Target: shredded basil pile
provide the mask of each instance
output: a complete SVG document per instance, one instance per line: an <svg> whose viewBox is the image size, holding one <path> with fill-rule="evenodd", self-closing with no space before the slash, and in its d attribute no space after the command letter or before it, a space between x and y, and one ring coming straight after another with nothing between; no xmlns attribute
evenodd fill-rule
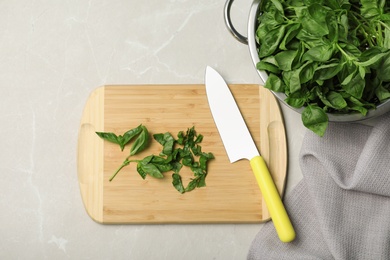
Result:
<svg viewBox="0 0 390 260"><path fill-rule="evenodd" d="M122 152L125 146L131 142L133 138L136 138L130 149L130 153L108 181L112 181L120 171L131 163L137 163L137 171L144 180L148 175L159 179L164 178L164 173L172 171L172 183L175 189L181 193L189 192L197 188L206 187L207 165L208 161L214 158L213 154L203 152L200 144L203 139L203 135L197 134L194 127L189 128L186 132L180 131L177 135L176 140L169 132L154 134L152 138L162 145L162 150L159 155L150 155L142 159L132 159L133 156L146 149L149 144L149 132L145 126L141 125L128 131L122 135L117 135L111 132L96 132L96 134L104 140L119 145ZM183 166L187 167L193 172L194 176L185 188L183 184L180 172Z"/></svg>
<svg viewBox="0 0 390 260"><path fill-rule="evenodd" d="M256 37L260 61L257 65L257 69L266 71L269 76L266 82L265 87L276 92L282 92L286 94L285 102L289 105L296 108L304 107L302 114L303 124L318 135L323 136L328 125L328 118L327 113L360 113L365 116L370 109L375 109L377 105L390 97L390 2L383 0L262 0L260 8Z"/></svg>

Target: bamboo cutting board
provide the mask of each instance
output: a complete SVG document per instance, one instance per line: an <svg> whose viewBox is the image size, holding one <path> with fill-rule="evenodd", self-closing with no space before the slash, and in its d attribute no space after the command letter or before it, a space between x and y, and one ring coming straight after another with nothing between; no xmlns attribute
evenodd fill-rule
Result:
<svg viewBox="0 0 390 260"><path fill-rule="evenodd" d="M104 86L93 91L86 103L80 124L78 146L78 176L82 198L87 212L91 218L97 222L106 224L125 223L257 223L270 219L268 213L248 160L243 160L230 164L209 108L204 85L128 85L126 86ZM122 153L119 147L101 139L94 133L97 131L121 134L140 124L145 125L151 134L169 132L176 137L177 133L194 126L196 131L204 136L201 146L203 152L212 152L216 158L210 161L206 181L206 187L196 189L187 193L181 194L172 187L171 173L165 173L164 179L157 179L147 176L145 180L140 177L136 170L136 163L126 167L109 183L109 178L122 163L129 153L129 146ZM245 119L260 152L267 162L280 193L282 193L285 185L287 165L287 152L285 130L278 103L269 91L258 85L237 84L229 86ZM161 146L151 138L151 146L133 159L140 159L152 154L159 154ZM180 173L186 186L193 174L184 167Z"/></svg>

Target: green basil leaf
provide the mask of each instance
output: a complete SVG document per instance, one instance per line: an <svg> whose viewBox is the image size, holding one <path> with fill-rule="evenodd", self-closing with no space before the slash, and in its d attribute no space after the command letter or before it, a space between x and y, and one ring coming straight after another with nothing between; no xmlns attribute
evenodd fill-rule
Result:
<svg viewBox="0 0 390 260"><path fill-rule="evenodd" d="M288 45L294 38L299 32L301 29L301 25L298 23L294 23L289 25L288 25L286 33L280 44L279 48L282 50L288 50Z"/></svg>
<svg viewBox="0 0 390 260"><path fill-rule="evenodd" d="M362 6L360 10L361 10L361 14L366 18L371 18L376 17L380 15L380 11L377 0L360 0Z"/></svg>
<svg viewBox="0 0 390 260"><path fill-rule="evenodd" d="M196 145L192 147L191 146L191 150L195 156L200 156L198 155L202 154L201 146L200 145Z"/></svg>
<svg viewBox="0 0 390 260"><path fill-rule="evenodd" d="M175 141L172 135L168 132L164 134L157 134L153 135L154 139L160 143L162 146L163 144L163 150L161 154L162 155L168 155L172 154Z"/></svg>
<svg viewBox="0 0 390 260"><path fill-rule="evenodd" d="M272 64L262 61L261 61L257 63L256 68L259 70L261 70L273 73L279 73L280 71L278 67Z"/></svg>
<svg viewBox="0 0 390 260"><path fill-rule="evenodd" d="M385 87L382 85L380 87L376 89L375 93L378 98L380 101L381 102L382 102L390 98L390 95L389 86Z"/></svg>
<svg viewBox="0 0 390 260"><path fill-rule="evenodd" d="M381 61L384 56L388 55L389 52L386 52L382 53L375 53L374 55L370 55L368 60L362 61L358 63L360 66L367 67L372 66ZM364 58L364 53L362 55Z"/></svg>
<svg viewBox="0 0 390 260"><path fill-rule="evenodd" d="M209 159L208 157L201 155L199 159L200 167L203 171L207 171L207 163Z"/></svg>
<svg viewBox="0 0 390 260"><path fill-rule="evenodd" d="M290 93L293 93L299 91L301 88L300 74L302 67L301 68L291 71L291 76L289 80L289 89Z"/></svg>
<svg viewBox="0 0 390 260"><path fill-rule="evenodd" d="M192 179L194 180L191 180L185 189L185 192L189 192L195 189L196 188L198 183L197 184L197 179Z"/></svg>
<svg viewBox="0 0 390 260"><path fill-rule="evenodd" d="M166 158L158 156L152 156L152 159L147 163L150 163L156 166L160 171L161 172L165 172L169 171L173 169L173 165L171 163L172 159L173 158L168 156L167 158Z"/></svg>
<svg viewBox="0 0 390 260"><path fill-rule="evenodd" d="M343 51L347 53L350 60L356 60L358 56L359 57L361 56L362 52L357 46L357 45L349 43L345 44L343 43L338 44L343 48Z"/></svg>
<svg viewBox="0 0 390 260"><path fill-rule="evenodd" d="M314 75L315 72L317 67L317 63L309 61L310 62L308 62L300 68L299 76L300 78L300 83L303 84L308 82L313 79Z"/></svg>
<svg viewBox="0 0 390 260"><path fill-rule="evenodd" d="M303 111L301 115L304 126L311 130L316 134L319 136L323 136L327 128L328 124L328 118L325 112L321 108L316 105L308 105Z"/></svg>
<svg viewBox="0 0 390 260"><path fill-rule="evenodd" d="M272 30L269 32L261 39L260 40L259 57L262 58L269 55L273 54L279 45L283 37L286 25L281 25L281 26L277 28Z"/></svg>
<svg viewBox="0 0 390 260"><path fill-rule="evenodd" d="M197 186L198 188L203 187L207 186L206 185L206 182L205 181L206 175L201 175L198 180L197 182Z"/></svg>
<svg viewBox="0 0 390 260"><path fill-rule="evenodd" d="M139 164L143 172L155 178L160 178L160 179L164 177L164 176L161 172L154 164L150 163L146 164L142 163L140 163L137 165L137 169Z"/></svg>
<svg viewBox="0 0 390 260"><path fill-rule="evenodd" d="M177 136L178 136L178 140L176 140L178 144L183 145L184 141L184 132L182 131L180 131Z"/></svg>
<svg viewBox="0 0 390 260"><path fill-rule="evenodd" d="M321 91L318 87L317 90L317 95L324 104L328 107L330 107L336 109L341 110L347 107L347 103L345 100L342 95L337 92L333 91L329 91L331 92L325 94L321 92Z"/></svg>
<svg viewBox="0 0 390 260"><path fill-rule="evenodd" d="M141 132L135 141L131 148L130 155L134 155L140 152L146 148L148 144L149 138L149 134L147 128L143 126L141 126L142 130Z"/></svg>
<svg viewBox="0 0 390 260"><path fill-rule="evenodd" d="M349 21L348 17L345 13L341 12L340 13L338 17L338 40L343 42L347 42L348 41L349 29L350 28L349 24L348 20Z"/></svg>
<svg viewBox="0 0 390 260"><path fill-rule="evenodd" d="M285 85L281 79L277 76L274 74L269 74L268 78L266 81L266 85L265 83L264 87L273 91L280 92L284 92L285 90Z"/></svg>
<svg viewBox="0 0 390 260"><path fill-rule="evenodd" d="M122 141L121 142L123 146L123 147L133 138L140 133L141 133L142 129L142 125L139 125L139 126L128 131L124 133L122 137L121 136Z"/></svg>
<svg viewBox="0 0 390 260"><path fill-rule="evenodd" d="M323 44L325 45L320 45L312 48L307 51L303 56L302 60L305 61L314 61L325 62L329 60L330 60L333 55L333 49L334 49L332 45L327 45Z"/></svg>
<svg viewBox="0 0 390 260"><path fill-rule="evenodd" d="M314 36L323 36L328 34L329 32L326 21L326 16L329 9L319 4L315 3L307 7L295 8L296 13L302 24L303 29Z"/></svg>
<svg viewBox="0 0 390 260"><path fill-rule="evenodd" d="M275 55L275 59L277 62L279 69L286 71L292 70L292 67L293 63L297 56L298 52L297 50L285 50L287 51L282 51Z"/></svg>
<svg viewBox="0 0 390 260"><path fill-rule="evenodd" d="M122 151L123 151L126 144L134 137L140 133L142 129L140 124L140 126L137 127L126 132L123 136L121 135L117 136L116 134L109 132L96 132L97 135L105 140L119 145Z"/></svg>
<svg viewBox="0 0 390 260"><path fill-rule="evenodd" d="M360 99L362 97L365 85L365 80L362 78L360 73L358 72L360 71L355 71L357 72L352 73L341 83L342 87L346 92L350 94L356 98Z"/></svg>
<svg viewBox="0 0 390 260"><path fill-rule="evenodd" d="M284 13L284 9L282 5L279 0L271 0L271 1L279 12Z"/></svg>
<svg viewBox="0 0 390 260"><path fill-rule="evenodd" d="M315 77L319 80L326 80L334 78L340 71L342 68L343 67L341 63L336 61L334 63L324 64L326 65L321 65L317 67L315 73Z"/></svg>
<svg viewBox="0 0 390 260"><path fill-rule="evenodd" d="M167 172L173 169L172 165L170 164L160 163L162 164L158 163L153 163L161 173L166 172Z"/></svg>
<svg viewBox="0 0 390 260"><path fill-rule="evenodd" d="M384 13L380 14L380 20L383 21L390 21L390 13Z"/></svg>
<svg viewBox="0 0 390 260"><path fill-rule="evenodd" d="M172 173L172 183L176 190L180 192L180 193L184 193L185 191L185 189L182 182L181 176L178 174L174 173L173 175Z"/></svg>
<svg viewBox="0 0 390 260"><path fill-rule="evenodd" d="M334 91L330 91L326 96L326 97L330 104L330 106L336 109L344 109L347 105L347 103L340 93Z"/></svg>
<svg viewBox="0 0 390 260"><path fill-rule="evenodd" d="M302 91L298 91L289 95L285 100L286 103L291 106L296 108L300 108L305 105L305 104L307 101L307 97Z"/></svg>
<svg viewBox="0 0 390 260"><path fill-rule="evenodd" d="M385 56L384 56L380 65L377 72L378 76L382 81L386 81L386 82L390 81L390 53Z"/></svg>
<svg viewBox="0 0 390 260"><path fill-rule="evenodd" d="M194 166L196 167L191 167L191 169L194 174L195 177L200 176L206 173L205 172L202 168L201 170L201 167L198 165Z"/></svg>
<svg viewBox="0 0 390 260"><path fill-rule="evenodd" d="M117 135L111 132L96 132L97 135L103 139L116 144L120 144L119 140L118 139Z"/></svg>
<svg viewBox="0 0 390 260"><path fill-rule="evenodd" d="M194 142L196 144L201 143L203 139L203 135L199 134L195 136L197 137L196 138Z"/></svg>
<svg viewBox="0 0 390 260"><path fill-rule="evenodd" d="M182 164L176 161L175 162L170 165L172 165L172 169L174 172L174 173L178 174L183 166Z"/></svg>
<svg viewBox="0 0 390 260"><path fill-rule="evenodd" d="M334 10L336 10L341 8L341 6L339 2L339 0L327 0L327 6L331 7Z"/></svg>
<svg viewBox="0 0 390 260"><path fill-rule="evenodd" d="M142 161L141 159L141 163L145 165L149 163L153 160L155 156L153 155L152 155L145 157Z"/></svg>
<svg viewBox="0 0 390 260"><path fill-rule="evenodd" d="M182 159L182 164L185 166L189 166L190 168L193 164L194 160L192 156L192 154L190 154L188 155Z"/></svg>
<svg viewBox="0 0 390 260"><path fill-rule="evenodd" d="M383 47L387 49L390 49L390 22L388 22L386 28L385 26L384 39ZM390 19L390 15L389 13L389 17Z"/></svg>
<svg viewBox="0 0 390 260"><path fill-rule="evenodd" d="M143 169L142 167L142 163L139 162L137 165L137 171L142 178L143 179L145 179L147 174Z"/></svg>
<svg viewBox="0 0 390 260"><path fill-rule="evenodd" d="M164 145L165 141L164 140L164 134L160 133L156 134L154 134L153 137L156 141L162 145Z"/></svg>

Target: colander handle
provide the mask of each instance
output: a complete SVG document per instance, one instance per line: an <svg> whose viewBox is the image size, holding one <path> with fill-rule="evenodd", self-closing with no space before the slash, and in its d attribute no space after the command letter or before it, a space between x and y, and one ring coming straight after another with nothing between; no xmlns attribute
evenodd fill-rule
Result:
<svg viewBox="0 0 390 260"><path fill-rule="evenodd" d="M224 7L224 13L225 23L227 28L234 37L237 40L242 43L247 45L248 43L248 38L239 33L234 27L232 23L230 15L230 11L232 4L234 0L227 0Z"/></svg>

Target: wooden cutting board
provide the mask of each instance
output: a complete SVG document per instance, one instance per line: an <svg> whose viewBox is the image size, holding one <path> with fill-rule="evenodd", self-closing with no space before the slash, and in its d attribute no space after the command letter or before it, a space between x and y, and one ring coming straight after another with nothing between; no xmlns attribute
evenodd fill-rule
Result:
<svg viewBox="0 0 390 260"><path fill-rule="evenodd" d="M250 168L249 161L243 160L230 164L209 108L204 85L124 85L101 87L92 92L86 103L79 130L78 151L78 176L82 198L87 212L91 218L97 222L106 224L123 223L259 223L270 218L254 176ZM193 126L198 133L205 135L201 144L203 152L212 152L216 158L209 163L206 187L196 189L187 193L181 194L172 187L171 173L166 173L164 179L155 179L149 176L144 181L137 172L135 163L124 168L111 183L109 179L129 153L129 146L121 153L119 146L100 139L94 132L101 131L121 134L140 124L145 125L151 134L169 132L175 136L180 131L184 131ZM287 165L287 153L285 129L277 100L269 91L258 85L237 84L229 86L245 119L258 148L268 164L278 189L282 193L285 185ZM152 154L159 154L161 146L152 139L152 145L145 151L133 157L140 159ZM183 168L181 174L185 185L190 180L192 173Z"/></svg>

